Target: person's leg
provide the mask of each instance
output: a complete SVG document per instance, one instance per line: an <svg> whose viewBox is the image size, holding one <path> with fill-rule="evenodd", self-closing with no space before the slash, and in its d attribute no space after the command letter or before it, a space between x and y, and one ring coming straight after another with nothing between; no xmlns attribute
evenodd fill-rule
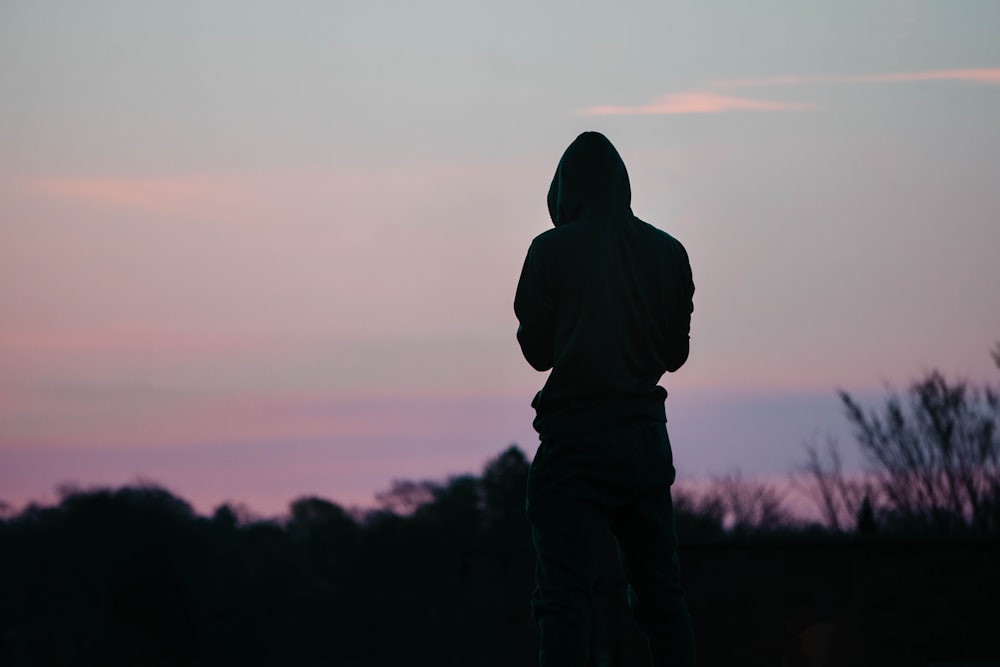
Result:
<svg viewBox="0 0 1000 667"><path fill-rule="evenodd" d="M648 641L653 664L657 667L695 665L695 643L692 621L683 595L677 551L677 539L670 488L675 477L669 443L664 424L651 424L643 428L641 457L645 458L642 483L637 496L616 515L612 528L619 543L622 565L629 583L629 602L637 622Z"/></svg>
<svg viewBox="0 0 1000 667"><path fill-rule="evenodd" d="M586 469L591 465L585 449L561 442L555 445L546 442L540 447L529 472L526 507L536 553L536 586L532 599L533 613L539 624L540 636L539 660L541 667L584 667L588 656L592 592L602 544L610 524L601 510L601 501Z"/></svg>

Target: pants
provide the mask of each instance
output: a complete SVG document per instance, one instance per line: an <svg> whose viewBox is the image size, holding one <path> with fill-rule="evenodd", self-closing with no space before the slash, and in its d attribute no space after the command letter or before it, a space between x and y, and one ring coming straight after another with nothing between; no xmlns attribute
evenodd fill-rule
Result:
<svg viewBox="0 0 1000 667"><path fill-rule="evenodd" d="M681 587L676 533L670 487L676 477L665 423L637 422L609 431L583 437L542 442L530 467L527 488L526 509L536 553L536 585L531 605L540 630L540 667L584 667L588 658L591 598L603 542L609 529L617 539L621 564L629 586L629 605L640 629L648 641L653 667L695 665L695 647L692 623Z"/></svg>

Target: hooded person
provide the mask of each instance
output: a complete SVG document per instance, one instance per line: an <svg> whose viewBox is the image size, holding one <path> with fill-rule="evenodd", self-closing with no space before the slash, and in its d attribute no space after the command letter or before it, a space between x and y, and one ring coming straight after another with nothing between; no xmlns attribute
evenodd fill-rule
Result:
<svg viewBox="0 0 1000 667"><path fill-rule="evenodd" d="M554 227L536 237L529 247L516 290L514 309L519 323L517 338L527 362L538 371L552 371L532 402L540 443L529 473L526 508L537 556L532 608L541 630L540 665L585 665L588 653L590 604L600 550L608 532L614 533L629 587L629 604L649 644L654 666L695 664L692 625L680 585L676 535L670 491L675 475L664 406L667 392L657 384L665 373L677 371L687 360L694 289L688 255L678 240L634 216L631 209L631 190L626 166L610 141L601 133L585 132L573 141L562 156L548 192L548 208Z"/></svg>

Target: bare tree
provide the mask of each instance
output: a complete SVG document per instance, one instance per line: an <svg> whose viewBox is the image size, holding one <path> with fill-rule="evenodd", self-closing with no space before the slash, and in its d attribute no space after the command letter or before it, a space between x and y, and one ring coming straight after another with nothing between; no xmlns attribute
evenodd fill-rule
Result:
<svg viewBox="0 0 1000 667"><path fill-rule="evenodd" d="M675 512L693 515L702 515L710 518L721 525L725 512L716 496L711 496L686 484L681 483L672 487L671 491L672 501Z"/></svg>
<svg viewBox="0 0 1000 667"><path fill-rule="evenodd" d="M870 504L877 493L870 480L864 477L850 477L844 473L838 443L834 438L827 436L825 453L829 463L825 463L817 445L813 443L806 444L807 458L804 470L808 478L805 484L799 483L818 506L827 526L838 532L851 529L866 499Z"/></svg>
<svg viewBox="0 0 1000 667"><path fill-rule="evenodd" d="M793 525L795 521L794 516L783 506L784 494L772 485L755 480L746 479L737 471L713 479L710 487L701 492L676 490L674 501L679 510L715 518L722 525L729 530L739 532L770 531Z"/></svg>
<svg viewBox="0 0 1000 667"><path fill-rule="evenodd" d="M835 443L828 443L829 466L823 462L815 446L807 446L808 461L805 468L814 482L814 495L829 526L836 530L848 529L848 518L856 518L866 498L870 511L887 521L913 528L951 529L970 528L979 531L1000 530L1000 393L990 385L976 385L964 380L950 381L934 370L908 388L905 401L898 394L890 394L881 410L866 411L847 391L838 391L846 416L854 427L855 437L867 465L866 475L850 481L843 472ZM1000 343L992 356L1000 367Z"/></svg>
<svg viewBox="0 0 1000 667"><path fill-rule="evenodd" d="M784 493L772 486L763 482L747 480L738 474L730 474L715 480L717 491L721 496L727 511L727 522L734 531L767 531L789 526L795 521L783 505Z"/></svg>
<svg viewBox="0 0 1000 667"><path fill-rule="evenodd" d="M898 396L890 396L882 413L864 411L846 392L839 392L847 414L854 427L862 453L874 470L876 482L892 515L910 524L947 528L967 526L983 530L997 529L996 503L1000 479L1000 396L991 386L979 387L962 380L950 383L935 370L910 387L908 410Z"/></svg>

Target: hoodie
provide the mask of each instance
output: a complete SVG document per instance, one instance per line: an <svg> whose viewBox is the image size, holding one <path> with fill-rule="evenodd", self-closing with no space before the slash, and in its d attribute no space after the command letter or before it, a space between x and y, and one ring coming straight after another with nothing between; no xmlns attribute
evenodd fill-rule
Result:
<svg viewBox="0 0 1000 667"><path fill-rule="evenodd" d="M585 132L573 141L562 156L549 189L548 208L554 227L534 238L528 250L515 294L514 308L519 324L517 338L526 359L536 370L552 372L532 403L537 415L533 424L543 441L598 432L635 420L665 421L664 401L667 393L658 383L664 373L676 371L687 360L694 287L689 260L684 247L675 238L632 215L631 192L626 166L610 141L601 133Z"/></svg>

